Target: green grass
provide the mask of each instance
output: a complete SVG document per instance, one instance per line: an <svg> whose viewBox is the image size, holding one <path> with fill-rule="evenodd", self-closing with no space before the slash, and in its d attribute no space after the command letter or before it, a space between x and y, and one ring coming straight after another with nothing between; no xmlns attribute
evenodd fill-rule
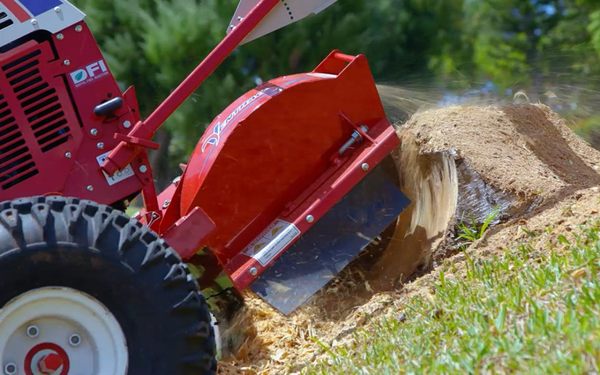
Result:
<svg viewBox="0 0 600 375"><path fill-rule="evenodd" d="M472 243L482 238L485 233L489 228L491 224L495 221L499 214L500 210L496 208L487 215L482 223L472 222L470 225L465 222L458 223L458 238L465 241L463 249L467 247Z"/></svg>
<svg viewBox="0 0 600 375"><path fill-rule="evenodd" d="M132 205L128 207L126 211L126 215L127 215L130 217L132 217L140 211L141 207L136 206Z"/></svg>
<svg viewBox="0 0 600 375"><path fill-rule="evenodd" d="M532 246L535 242L521 244L497 256L480 259L467 252L462 275L451 276L458 266L446 263L436 280L431 297L411 297L395 315L400 318L386 320L368 332L357 333L351 346L328 349L328 359L305 370L306 374L486 373L599 373L600 362L600 221L565 236L557 234L552 242L540 249Z"/></svg>
<svg viewBox="0 0 600 375"><path fill-rule="evenodd" d="M576 132L580 136L589 141L591 141L592 133L596 132L600 132L600 116L596 115L585 119L581 120L574 124L573 123L573 128Z"/></svg>

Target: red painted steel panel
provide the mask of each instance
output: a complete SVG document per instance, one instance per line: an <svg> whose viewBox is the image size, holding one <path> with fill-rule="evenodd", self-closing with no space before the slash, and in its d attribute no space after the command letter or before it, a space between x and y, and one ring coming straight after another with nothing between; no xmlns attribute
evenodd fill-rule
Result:
<svg viewBox="0 0 600 375"><path fill-rule="evenodd" d="M4 5L8 8L10 12L14 14L20 22L24 22L31 18L31 17L27 11L19 4L14 0L3 0L3 5Z"/></svg>
<svg viewBox="0 0 600 375"><path fill-rule="evenodd" d="M236 276L238 271L255 265L250 258L239 253L277 218L287 218L296 223L302 232L311 227L297 215L312 209L317 219L341 199L365 174L359 167L364 161L376 165L398 142L394 130L386 119L366 58L359 56L349 62L332 62L327 74L320 71L275 79L268 84L251 91L233 103L213 122L199 142L175 193L174 200L167 210L166 218L184 215L197 206L201 207L216 224L216 229L205 242L217 255L230 274ZM372 142L366 141L340 158L337 151L350 137L358 125L367 125ZM251 280L239 279L238 286L246 286ZM332 54L328 59L338 61L339 57ZM165 220L163 229L173 224ZM347 123L345 116L355 124Z"/></svg>
<svg viewBox="0 0 600 375"><path fill-rule="evenodd" d="M30 41L0 55L0 107L6 106L0 113L0 138L3 142L0 151L0 200L44 194L59 194L84 198L107 204L111 204L140 190L144 176L137 171L139 164L133 166L134 175L118 181L107 179L101 171L98 157L116 146L115 132L129 132L123 126L124 121L135 122L137 118L137 109L126 104L109 118L99 117L93 114L94 107L110 98L122 95L103 58L93 37L85 23L62 30L62 39L54 36L43 42Z"/></svg>

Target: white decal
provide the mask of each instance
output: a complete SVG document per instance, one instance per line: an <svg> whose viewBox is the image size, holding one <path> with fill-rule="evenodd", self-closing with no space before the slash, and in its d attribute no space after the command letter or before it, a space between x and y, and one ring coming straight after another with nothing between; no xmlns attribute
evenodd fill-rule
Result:
<svg viewBox="0 0 600 375"><path fill-rule="evenodd" d="M102 171L106 179L109 186L112 186L124 180L134 176L134 172L132 167L129 165L121 170L116 172L113 176L109 176L106 172ZM111 153L109 152L102 154L97 157L97 161L100 166L103 165L107 157Z"/></svg>
<svg viewBox="0 0 600 375"><path fill-rule="evenodd" d="M95 80L104 76L108 75L108 70L104 61L100 60L88 65L84 69L79 69L69 74L75 86L78 87L91 82Z"/></svg>
<svg viewBox="0 0 600 375"><path fill-rule="evenodd" d="M277 219L256 239L244 249L244 254L257 260L263 267L266 266L301 234L300 230L293 224L280 219Z"/></svg>
<svg viewBox="0 0 600 375"><path fill-rule="evenodd" d="M259 92L251 97L236 108L227 116L223 122L220 122L215 125L212 130L212 134L203 142L202 148L202 152L204 152L208 146L217 146L219 143L221 134L237 115L245 109L252 103L265 94L263 92Z"/></svg>

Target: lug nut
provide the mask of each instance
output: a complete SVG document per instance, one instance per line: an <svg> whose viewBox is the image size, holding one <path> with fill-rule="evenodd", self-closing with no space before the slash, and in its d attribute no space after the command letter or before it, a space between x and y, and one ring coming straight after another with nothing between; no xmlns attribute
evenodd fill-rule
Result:
<svg viewBox="0 0 600 375"><path fill-rule="evenodd" d="M33 338L37 338L39 335L39 328L35 325L31 325L27 327L26 332L28 337Z"/></svg>
<svg viewBox="0 0 600 375"><path fill-rule="evenodd" d="M4 368L4 374L9 375L13 375L17 373L17 367L15 363L7 363Z"/></svg>
<svg viewBox="0 0 600 375"><path fill-rule="evenodd" d="M81 343L81 336L78 334L74 334L69 337L69 344L74 347L76 347L80 345Z"/></svg>
<svg viewBox="0 0 600 375"><path fill-rule="evenodd" d="M42 374L53 374L62 367L64 366L63 358L59 355L55 353L51 353L42 357L38 362L38 368Z"/></svg>

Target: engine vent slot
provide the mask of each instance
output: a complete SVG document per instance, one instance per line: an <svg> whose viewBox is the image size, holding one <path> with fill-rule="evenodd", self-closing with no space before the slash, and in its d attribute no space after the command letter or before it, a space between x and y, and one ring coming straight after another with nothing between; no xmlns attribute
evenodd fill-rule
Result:
<svg viewBox="0 0 600 375"><path fill-rule="evenodd" d="M7 189L16 185L34 176L39 173L34 162L30 151L26 144L22 133L3 95L0 95L0 185L3 189Z"/></svg>
<svg viewBox="0 0 600 375"><path fill-rule="evenodd" d="M70 128L60 101L57 91L43 76L40 71L40 50L35 50L6 64L2 68L10 84L33 131L42 152L48 152L64 143L68 142L70 135Z"/></svg>
<svg viewBox="0 0 600 375"><path fill-rule="evenodd" d="M3 11L0 11L0 30L4 29L10 26L14 23L12 19L9 18L7 13Z"/></svg>

